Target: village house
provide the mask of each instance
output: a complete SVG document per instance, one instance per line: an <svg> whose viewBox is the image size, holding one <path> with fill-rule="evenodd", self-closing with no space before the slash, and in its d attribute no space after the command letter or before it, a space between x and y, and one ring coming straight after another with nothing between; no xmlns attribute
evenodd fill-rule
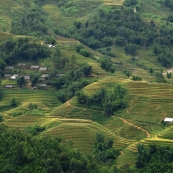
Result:
<svg viewBox="0 0 173 173"><path fill-rule="evenodd" d="M64 74L56 74L56 77L60 77L64 76Z"/></svg>
<svg viewBox="0 0 173 173"><path fill-rule="evenodd" d="M20 67L25 67L27 65L24 63L18 63L17 66Z"/></svg>
<svg viewBox="0 0 173 173"><path fill-rule="evenodd" d="M5 85L5 88L10 89L14 88L13 87L13 85Z"/></svg>
<svg viewBox="0 0 173 173"><path fill-rule="evenodd" d="M167 123L172 123L173 122L173 118L165 118L163 121Z"/></svg>
<svg viewBox="0 0 173 173"><path fill-rule="evenodd" d="M41 78L49 78L49 75L47 74L42 74Z"/></svg>
<svg viewBox="0 0 173 173"><path fill-rule="evenodd" d="M11 74L4 74L4 78L10 78L11 76Z"/></svg>
<svg viewBox="0 0 173 173"><path fill-rule="evenodd" d="M56 48L56 47L50 44L47 46L50 48Z"/></svg>
<svg viewBox="0 0 173 173"><path fill-rule="evenodd" d="M5 70L14 69L14 66L5 66Z"/></svg>
<svg viewBox="0 0 173 173"><path fill-rule="evenodd" d="M38 87L41 88L46 88L47 86L47 84L38 84Z"/></svg>
<svg viewBox="0 0 173 173"><path fill-rule="evenodd" d="M40 66L39 71L47 71L49 69L46 67L41 67Z"/></svg>
<svg viewBox="0 0 173 173"><path fill-rule="evenodd" d="M41 66L33 65L32 64L31 69L38 70L40 67Z"/></svg>
<svg viewBox="0 0 173 173"><path fill-rule="evenodd" d="M11 77L11 79L15 80L16 79L19 77L19 74L13 74Z"/></svg>
<svg viewBox="0 0 173 173"><path fill-rule="evenodd" d="M30 76L24 76L25 81L26 80L30 80Z"/></svg>

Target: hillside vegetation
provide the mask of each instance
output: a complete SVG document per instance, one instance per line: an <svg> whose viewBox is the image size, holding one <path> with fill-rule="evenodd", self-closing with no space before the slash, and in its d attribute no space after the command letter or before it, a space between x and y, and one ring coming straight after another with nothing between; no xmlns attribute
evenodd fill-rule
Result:
<svg viewBox="0 0 173 173"><path fill-rule="evenodd" d="M10 0L6 1L0 0L0 73L1 77L0 98L0 124L1 136L8 146L1 145L0 172L80 172L84 170L88 172L110 173L143 172L172 172L172 147L173 140L172 123L164 123L163 118L172 116L173 108L172 102L173 88L172 68L173 62L173 17L172 13L173 7L173 0L124 0L70 0L34 0ZM14 140L14 146L11 146L10 140ZM42 156L43 160L39 160L38 156ZM33 157L36 150L38 155ZM51 161L47 153L52 156ZM165 152L164 158L160 156ZM157 158L161 161L156 163ZM42 147L38 148L40 142ZM8 149L12 153L7 153Z"/></svg>

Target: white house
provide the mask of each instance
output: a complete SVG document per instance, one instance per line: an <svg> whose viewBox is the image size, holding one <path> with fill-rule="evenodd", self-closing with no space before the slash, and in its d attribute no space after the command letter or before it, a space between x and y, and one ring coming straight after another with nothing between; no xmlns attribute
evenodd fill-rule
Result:
<svg viewBox="0 0 173 173"><path fill-rule="evenodd" d="M49 75L47 74L42 74L41 78L49 78Z"/></svg>
<svg viewBox="0 0 173 173"><path fill-rule="evenodd" d="M49 69L46 67L41 67L40 66L39 71L47 71Z"/></svg>
<svg viewBox="0 0 173 173"><path fill-rule="evenodd" d="M173 118L166 118L165 117L164 122L173 122Z"/></svg>
<svg viewBox="0 0 173 173"><path fill-rule="evenodd" d="M50 44L47 46L50 48L55 48L57 47Z"/></svg>
<svg viewBox="0 0 173 173"><path fill-rule="evenodd" d="M16 79L19 77L19 74L13 74L11 77L11 79L15 80Z"/></svg>
<svg viewBox="0 0 173 173"><path fill-rule="evenodd" d="M31 69L36 69L37 71L40 67L41 66L33 65L32 64Z"/></svg>

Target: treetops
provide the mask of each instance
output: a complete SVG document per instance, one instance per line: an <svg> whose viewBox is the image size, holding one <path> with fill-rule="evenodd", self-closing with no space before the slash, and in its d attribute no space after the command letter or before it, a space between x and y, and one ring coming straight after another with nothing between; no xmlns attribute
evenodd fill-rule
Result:
<svg viewBox="0 0 173 173"><path fill-rule="evenodd" d="M113 90L113 91L108 92L104 89L106 88L101 88L100 90L96 91L94 95L91 97L86 95L81 91L77 93L77 100L79 104L84 104L89 107L92 106L96 107L100 109L104 109L106 115L109 116L110 116L115 112L126 107L127 105L127 101L126 99L128 95L128 93L127 89L123 88L120 84L115 84Z"/></svg>

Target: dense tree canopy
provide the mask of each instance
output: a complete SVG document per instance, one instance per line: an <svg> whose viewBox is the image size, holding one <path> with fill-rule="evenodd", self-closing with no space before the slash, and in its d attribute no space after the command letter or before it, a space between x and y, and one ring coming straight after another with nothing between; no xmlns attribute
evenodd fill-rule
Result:
<svg viewBox="0 0 173 173"><path fill-rule="evenodd" d="M86 95L82 92L78 92L77 95L77 97L78 103L83 104L84 104L87 106L92 106L96 107L100 109L104 109L106 115L108 116L112 115L112 114L120 109L122 109L126 107L127 106L127 102L126 100L128 93L127 89L123 88L120 84L115 84L112 92L108 92L103 88L95 92L95 94L91 97L90 97Z"/></svg>
<svg viewBox="0 0 173 173"><path fill-rule="evenodd" d="M24 38L20 38L17 40L13 39L9 39L2 43L1 42L0 49L0 57L2 60L0 61L4 61L7 63L5 64L13 64L20 60L32 60L36 61L40 59L46 58L46 57L50 56L50 51L47 46L42 45L37 43L33 43L28 40L30 39ZM2 66L4 63L2 62Z"/></svg>

